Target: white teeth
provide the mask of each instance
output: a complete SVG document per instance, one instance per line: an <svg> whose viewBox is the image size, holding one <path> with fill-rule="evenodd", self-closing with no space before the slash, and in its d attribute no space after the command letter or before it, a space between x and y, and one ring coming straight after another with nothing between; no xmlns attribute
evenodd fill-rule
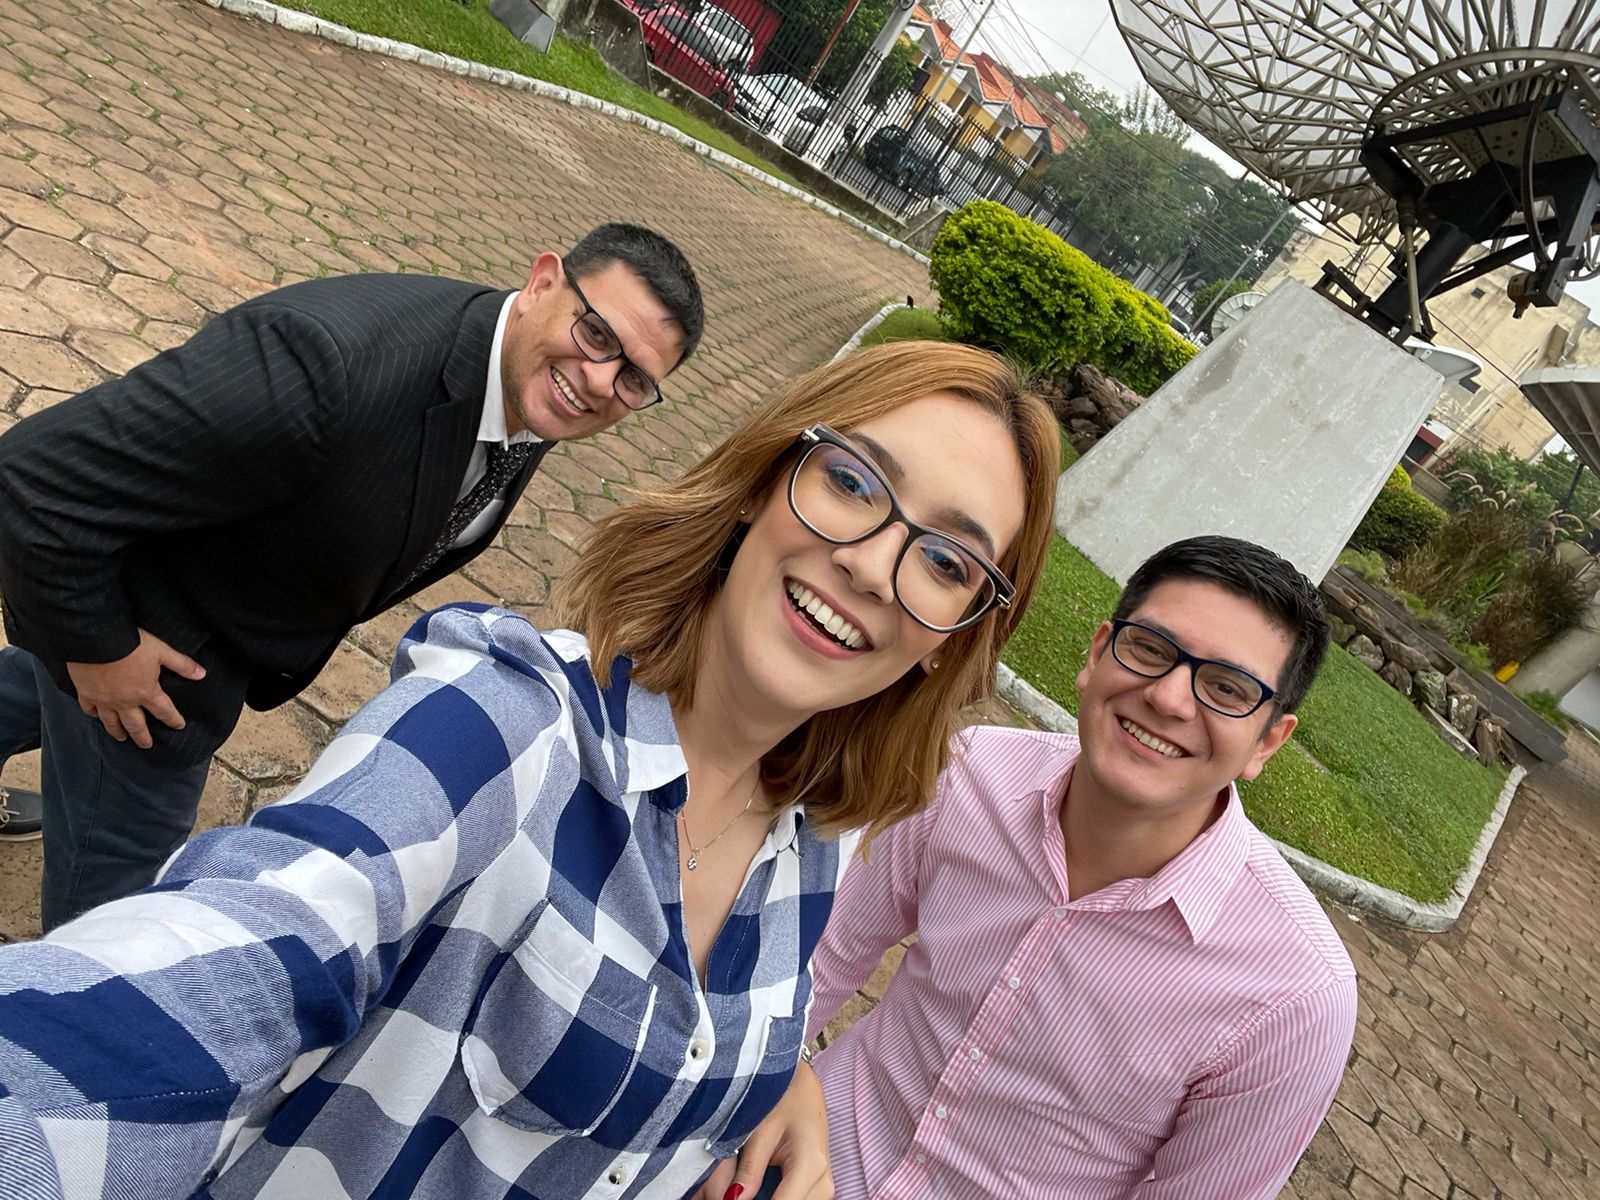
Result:
<svg viewBox="0 0 1600 1200"><path fill-rule="evenodd" d="M796 582L790 580L785 587L797 607L808 614L835 639L851 649L860 649L867 643L863 634L808 589Z"/></svg>
<svg viewBox="0 0 1600 1200"><path fill-rule="evenodd" d="M1127 719L1120 719L1121 727L1142 744L1170 758L1177 758L1185 756L1185 752L1135 725Z"/></svg>
<svg viewBox="0 0 1600 1200"><path fill-rule="evenodd" d="M551 373L558 389L568 402L581 412L588 414L593 410L579 399L569 383L559 372L552 369Z"/></svg>

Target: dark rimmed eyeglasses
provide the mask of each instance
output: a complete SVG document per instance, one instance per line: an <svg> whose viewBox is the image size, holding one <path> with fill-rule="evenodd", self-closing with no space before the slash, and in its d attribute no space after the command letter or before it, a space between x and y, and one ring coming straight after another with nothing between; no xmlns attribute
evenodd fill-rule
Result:
<svg viewBox="0 0 1600 1200"><path fill-rule="evenodd" d="M908 532L894 565L893 584L897 602L918 623L939 633L954 632L974 624L995 607L1009 607L1016 591L1010 580L988 559L952 535L913 521L905 512L884 475L860 449L828 426L817 424L799 434L800 455L790 475L788 497L792 513L814 534L835 545L849 545L868 540L890 524L902 524Z"/></svg>
<svg viewBox="0 0 1600 1200"><path fill-rule="evenodd" d="M1180 666L1191 666L1191 685L1194 696L1204 706L1224 716L1237 719L1249 716L1276 696L1275 690L1246 671L1227 663L1191 655L1169 637L1159 631L1136 622L1117 619L1112 621L1111 649L1115 660L1126 669L1145 678L1161 678Z"/></svg>
<svg viewBox="0 0 1600 1200"><path fill-rule="evenodd" d="M617 399L631 410L638 411L659 403L663 398L656 380L628 359L617 336L607 321L593 308L571 272L563 265L565 280L583 305L583 311L571 326L572 339L579 350L592 362L603 363L617 361L622 364L613 380L613 392Z"/></svg>

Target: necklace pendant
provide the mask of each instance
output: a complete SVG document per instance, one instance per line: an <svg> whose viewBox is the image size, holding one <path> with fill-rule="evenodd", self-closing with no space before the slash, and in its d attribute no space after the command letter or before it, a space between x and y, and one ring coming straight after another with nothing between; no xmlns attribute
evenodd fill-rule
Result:
<svg viewBox="0 0 1600 1200"><path fill-rule="evenodd" d="M686 864L688 870L692 871L696 869L698 864L698 858L696 853L691 852Z"/></svg>

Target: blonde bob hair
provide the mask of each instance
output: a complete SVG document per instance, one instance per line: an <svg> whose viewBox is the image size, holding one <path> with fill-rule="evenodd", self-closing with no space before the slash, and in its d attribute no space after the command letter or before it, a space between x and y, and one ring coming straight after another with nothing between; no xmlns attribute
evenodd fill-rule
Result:
<svg viewBox="0 0 1600 1200"><path fill-rule="evenodd" d="M917 666L874 696L814 715L762 758L761 778L769 796L782 803L805 801L810 818L831 832L864 825L870 835L921 808L930 799L964 706L990 695L999 653L1020 621L1039 579L1050 538L1060 452L1057 422L1046 404L1026 390L1016 368L990 352L955 343L907 341L859 351L795 379L776 400L758 410L677 483L642 496L600 520L555 597L560 619L587 633L597 677L606 680L617 655L632 659L632 679L682 706L691 706L707 617L739 532L741 509L760 501L787 477L799 433L819 421L847 434L854 427L937 392L953 393L1001 420L1013 438L1026 484L1021 530L997 563L1015 585L1014 603L949 636L938 652L939 668L928 674Z"/></svg>

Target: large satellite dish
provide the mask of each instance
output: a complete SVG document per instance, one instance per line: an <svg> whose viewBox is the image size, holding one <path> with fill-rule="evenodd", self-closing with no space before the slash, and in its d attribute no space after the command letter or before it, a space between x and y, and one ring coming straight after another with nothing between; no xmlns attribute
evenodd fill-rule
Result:
<svg viewBox="0 0 1600 1200"><path fill-rule="evenodd" d="M1600 0L1133 0L1110 0L1117 21L1147 80L1179 116L1322 221L1369 243L1400 227L1405 245L1395 263L1396 287L1375 300L1351 295L1349 307L1384 332L1431 334L1424 308L1426 297L1529 254L1536 264L1511 293L1518 306L1555 304L1569 275L1600 270L1600 248L1590 245L1600 184ZM1468 249L1482 245L1488 251L1457 270Z"/></svg>
<svg viewBox="0 0 1600 1200"><path fill-rule="evenodd" d="M1245 291L1229 297L1218 306L1211 320L1211 328L1213 336L1219 336L1238 322L1265 299L1264 293L1253 291Z"/></svg>

